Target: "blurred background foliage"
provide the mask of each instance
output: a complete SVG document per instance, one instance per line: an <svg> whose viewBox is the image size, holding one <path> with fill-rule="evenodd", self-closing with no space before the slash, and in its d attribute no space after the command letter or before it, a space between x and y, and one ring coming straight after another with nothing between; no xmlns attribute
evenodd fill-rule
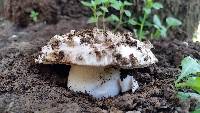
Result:
<svg viewBox="0 0 200 113"><path fill-rule="evenodd" d="M0 0L0 9L1 14L4 14L4 16L13 21L17 24L26 25L31 22L30 15L31 10L35 10L36 11L40 14L38 18L41 21L46 21L49 23L55 23L61 19L70 17L73 17L73 12L74 13L78 13L81 15L88 15L88 9L83 7L80 3L81 0L25 0L27 1L21 0ZM161 18L161 20L167 16L173 16L181 20L183 24L181 30L187 33L189 37L192 37L194 31L197 27L200 19L200 7L199 0L155 0L155 1L163 3L164 9L160 10L158 10L158 12ZM132 10L136 15L140 15L141 10L143 5L143 0L129 0L127 1L133 2ZM80 7L77 7L73 8L74 4L80 4ZM65 10L65 7L72 7L71 10Z"/></svg>

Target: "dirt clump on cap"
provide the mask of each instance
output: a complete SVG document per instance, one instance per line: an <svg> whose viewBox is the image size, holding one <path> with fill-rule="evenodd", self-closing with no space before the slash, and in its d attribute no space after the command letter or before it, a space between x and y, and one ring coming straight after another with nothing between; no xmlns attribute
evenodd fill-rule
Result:
<svg viewBox="0 0 200 113"><path fill-rule="evenodd" d="M41 53L35 61L38 63L49 64L63 64L72 65L72 64L76 65L99 66L115 66L119 68L131 69L132 68L139 68L148 66L157 62L157 58L155 56L151 51L152 45L150 42L142 42L134 38L130 32L126 33L114 33L108 30L104 30L95 28L93 29L88 29L80 31L71 30L70 32L63 35L56 35L50 39L46 46L42 47ZM60 56L60 52L64 53Z"/></svg>

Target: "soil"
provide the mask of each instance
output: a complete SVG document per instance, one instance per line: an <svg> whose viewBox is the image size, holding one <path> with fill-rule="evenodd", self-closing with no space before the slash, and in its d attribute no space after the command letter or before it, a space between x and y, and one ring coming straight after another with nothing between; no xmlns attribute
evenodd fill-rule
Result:
<svg viewBox="0 0 200 113"><path fill-rule="evenodd" d="M89 10L81 6L80 0L26 0L28 1L20 0L5 0L4 11L4 15L10 20L22 27L26 27L29 24L33 22L30 17L31 11L34 11L39 13L38 20L38 22L44 21L48 23L49 24L53 24L57 23L60 19L64 19L68 20L74 18L74 19L80 17L89 13Z"/></svg>
<svg viewBox="0 0 200 113"><path fill-rule="evenodd" d="M159 60L157 64L142 69L128 70L122 70L122 73L133 73L140 86L140 88L134 93L129 92L123 93L118 96L101 100L98 100L86 94L70 91L66 86L67 77L70 67L63 65L39 65L34 63L34 59L38 55L41 48L43 46L48 42L50 38L56 34L63 34L73 29L78 30L90 27L86 24L87 18L83 16L77 16L75 20L74 16L69 16L68 19L58 19L57 23L50 25L40 21L39 23L30 25L25 28L21 28L2 18L0 20L0 113L9 113L13 112L28 113L36 112L41 113L53 113L90 112L105 113L109 112L114 113L121 113L125 112L130 113L158 113L156 112L165 113L187 113L195 108L195 101L189 100L185 102L181 102L176 96L176 90L173 84L177 74L180 72L179 65L182 58L189 55L200 60L200 44L196 43L182 41L178 40L179 36L178 34L176 39L152 41L154 47L153 51Z"/></svg>

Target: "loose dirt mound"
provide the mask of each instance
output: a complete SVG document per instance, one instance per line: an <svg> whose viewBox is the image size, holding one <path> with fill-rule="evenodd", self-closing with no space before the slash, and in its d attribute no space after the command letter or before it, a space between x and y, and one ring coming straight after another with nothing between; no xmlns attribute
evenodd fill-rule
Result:
<svg viewBox="0 0 200 113"><path fill-rule="evenodd" d="M0 100L0 112L32 112L36 111L41 112L49 112L53 113L58 112L107 112L111 111L114 112L138 111L150 113L151 112L161 112L172 113L177 111L182 113L193 109L193 102L189 101L181 104L175 95L175 91L173 83L175 77L179 71L178 66L182 57L189 55L199 58L200 49L200 45L189 42L188 44L177 40L169 41L154 41L153 43L155 47L154 52L159 60L157 64L147 68L135 70L122 70L122 73L134 73L140 85L140 89L136 91L136 93L127 92L115 97L102 100L97 100L87 95L70 91L66 87L66 79L68 71L62 71L70 68L63 65L36 65L33 61L36 57L40 49L53 35L68 32L72 29L76 29L78 30L85 27L86 18L78 18L80 19L66 21L64 20L55 25L38 24L21 30L12 26L9 22L4 22L4 26L0 30Z"/></svg>

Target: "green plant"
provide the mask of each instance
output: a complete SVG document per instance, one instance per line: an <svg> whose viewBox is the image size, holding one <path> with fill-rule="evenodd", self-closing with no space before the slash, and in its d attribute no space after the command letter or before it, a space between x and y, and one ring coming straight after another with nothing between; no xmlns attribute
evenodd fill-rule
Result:
<svg viewBox="0 0 200 113"><path fill-rule="evenodd" d="M112 15L108 17L109 22L113 22L113 24L116 20L116 23L117 21L116 26L114 30L115 32L120 26L124 26L122 25L128 22L125 20L125 16L129 18L130 19L132 15L130 11L126 9L127 6L131 6L133 4L127 1L123 1L125 2L113 0L111 3L111 7L118 11L119 12L119 16L112 14L110 14Z"/></svg>
<svg viewBox="0 0 200 113"><path fill-rule="evenodd" d="M32 10L30 14L30 18L31 18L33 22L37 22L38 20L39 13L33 10Z"/></svg>
<svg viewBox="0 0 200 113"><path fill-rule="evenodd" d="M153 15L153 18L151 23L151 18L152 10L159 10L163 8L163 6L162 4L158 2L154 2L153 0L145 0L144 6L143 9L143 16L139 18L138 22L135 23L140 26L139 28L139 32L137 29L138 38L141 40L145 38L145 34L146 35L150 34L152 38L153 37L157 38L160 37L165 37L167 36L167 32L169 28L181 25L182 23L178 19L171 17L167 17L166 20L165 19L167 25L166 26L164 25L163 24L158 15ZM151 30L152 28L156 28L154 29L153 30L149 32L150 28ZM145 28L147 29L144 29Z"/></svg>
<svg viewBox="0 0 200 113"><path fill-rule="evenodd" d="M144 0L144 6L142 12L143 15L138 18L136 18L134 14L129 10L127 10L131 8L128 6L132 6L132 3L126 0L122 2L121 0L91 0L91 2L87 2L83 1L81 3L85 6L89 7L92 10L93 14L89 19L88 23L95 23L98 28L98 24L99 18L102 18L103 26L104 31L105 29L105 22L108 22L114 25L115 27L114 31L118 30L119 28L123 26L127 26L132 29L136 33L139 40L141 40L149 36L157 38L160 37L166 37L167 35L167 31L172 27L178 26L182 24L178 19L171 17L167 17L165 21L166 21L166 25L163 24L158 15L153 15L152 17L152 10L158 10L164 7L163 6L163 5L159 3L152 0ZM110 14L110 9L114 9L117 11L116 14Z"/></svg>
<svg viewBox="0 0 200 113"><path fill-rule="evenodd" d="M81 1L81 2L84 6L89 7L92 11L93 15L89 18L88 23L95 23L98 29L98 25L99 17L103 14L101 13L103 12L99 11L99 7L96 7L101 4L101 0L91 0L91 2L89 2Z"/></svg>
<svg viewBox="0 0 200 113"><path fill-rule="evenodd" d="M175 82L176 84L182 80L182 79L186 78L186 79L192 76L192 75L196 75L197 76L198 75L199 77L200 67L199 61L190 57L187 57L183 59L181 63L181 67L182 67L181 73L178 77L178 78Z"/></svg>
<svg viewBox="0 0 200 113"><path fill-rule="evenodd" d="M143 29L146 21L149 16L150 16L152 8L153 9L154 9L158 10L164 7L159 3L155 2L152 1L154 0L146 0L143 8L143 17L140 23L139 36L139 37L141 41L144 36L144 32ZM158 17L156 14L154 17L154 22L155 22L160 26L161 26L161 22L160 22Z"/></svg>
<svg viewBox="0 0 200 113"><path fill-rule="evenodd" d="M179 74L178 78L175 82L175 87L179 89L188 88L190 88L196 92L197 93L189 92L186 93L182 92L178 92L178 97L183 100L184 100L188 98L195 98L200 104L200 61L197 60L190 57L187 57L182 60L181 65L182 69L180 75ZM198 109L193 113L196 113L197 110L198 112L200 108L196 108Z"/></svg>
<svg viewBox="0 0 200 113"><path fill-rule="evenodd" d="M196 109L196 110L191 113L200 113L200 109Z"/></svg>
<svg viewBox="0 0 200 113"><path fill-rule="evenodd" d="M127 1L122 2L117 0L92 0L89 2L81 1L81 2L84 6L88 7L92 10L92 14L93 13L91 17L89 18L88 23L96 23L96 27L98 28L99 20L99 18L102 18L103 29L105 30L105 23L108 22L116 24L116 27L114 31L115 31L124 23L123 18L124 14L128 16L129 17L131 16L131 12L130 11L125 9L126 6L130 6L133 4ZM118 16L114 14L110 14L112 15L108 16L105 14L109 13L109 8L113 8L118 11L119 11L119 16Z"/></svg>
<svg viewBox="0 0 200 113"><path fill-rule="evenodd" d="M154 2L153 0L144 0L144 6L142 12L143 16L139 17L138 19L133 17L132 19L132 23L129 22L128 24L133 25L133 29L137 35L140 41L141 40L146 38L146 36L155 38L166 37L167 35L167 31L172 27L180 26L182 23L181 21L173 17L167 17L165 21L166 23L167 24L163 24L159 16L155 14L152 17L152 11L155 10L159 10L163 8L163 6L162 4L158 2ZM135 26L139 26L139 29L135 29L134 25Z"/></svg>
<svg viewBox="0 0 200 113"><path fill-rule="evenodd" d="M102 16L103 26L104 31L105 29L105 21L106 23L105 19L106 13L110 12L108 10L109 4L110 6L110 1L108 0L102 0L102 6L100 8L102 11L103 12Z"/></svg>
<svg viewBox="0 0 200 113"><path fill-rule="evenodd" d="M160 18L156 15L154 15L153 20L154 26L156 29L156 31L153 36L156 37L161 37L159 36L164 37L168 36L167 35L167 31L172 27L174 27L182 25L182 22L179 20L173 17L167 17L166 20L166 26L162 25Z"/></svg>

